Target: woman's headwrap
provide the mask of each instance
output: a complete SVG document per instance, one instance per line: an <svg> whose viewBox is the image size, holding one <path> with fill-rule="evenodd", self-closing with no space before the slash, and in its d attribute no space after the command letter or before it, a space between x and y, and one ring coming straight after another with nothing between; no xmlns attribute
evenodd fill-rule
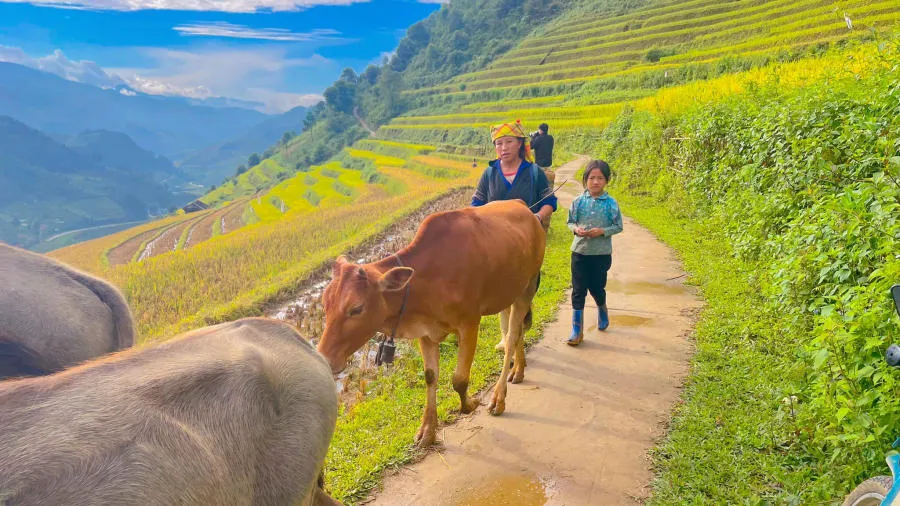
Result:
<svg viewBox="0 0 900 506"><path fill-rule="evenodd" d="M493 142L502 137L510 136L523 139L523 143L525 148L525 160L531 163L534 163L534 158L527 135L519 120L517 120L513 123L504 123L497 125L491 126L491 141Z"/></svg>

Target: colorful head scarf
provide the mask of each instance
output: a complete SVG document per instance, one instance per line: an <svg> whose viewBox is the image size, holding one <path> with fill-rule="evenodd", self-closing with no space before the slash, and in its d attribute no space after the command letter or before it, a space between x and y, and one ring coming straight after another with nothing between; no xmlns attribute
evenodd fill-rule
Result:
<svg viewBox="0 0 900 506"><path fill-rule="evenodd" d="M499 138L509 136L523 139L523 143L525 148L525 160L531 163L534 163L534 157L525 130L521 124L520 120L517 120L513 123L504 123L497 125L491 126L491 142L495 141Z"/></svg>

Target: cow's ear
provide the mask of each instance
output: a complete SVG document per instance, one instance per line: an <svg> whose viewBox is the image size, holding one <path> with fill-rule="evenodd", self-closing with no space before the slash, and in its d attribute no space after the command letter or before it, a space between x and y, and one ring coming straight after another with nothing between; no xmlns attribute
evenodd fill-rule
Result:
<svg viewBox="0 0 900 506"><path fill-rule="evenodd" d="M403 289L409 282L414 272L413 268L405 267L395 267L384 273L378 281L379 287L382 291L395 291Z"/></svg>
<svg viewBox="0 0 900 506"><path fill-rule="evenodd" d="M342 265L348 262L347 257L341 254L335 261L333 265L333 269L332 271L333 277L337 277L340 273Z"/></svg>

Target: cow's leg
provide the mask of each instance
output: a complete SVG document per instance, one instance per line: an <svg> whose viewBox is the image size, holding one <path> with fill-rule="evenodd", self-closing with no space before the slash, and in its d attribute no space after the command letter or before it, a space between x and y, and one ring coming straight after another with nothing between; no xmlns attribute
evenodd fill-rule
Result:
<svg viewBox="0 0 900 506"><path fill-rule="evenodd" d="M421 425L415 438L417 444L421 449L434 444L437 424L436 403L436 388L439 375L439 344L434 342L426 336L419 338L419 344L424 363L426 387L426 404Z"/></svg>
<svg viewBox="0 0 900 506"><path fill-rule="evenodd" d="M522 339L523 322L529 306L518 301L511 308L510 312L509 327L509 331L507 337L502 370L495 387L493 396L489 408L492 415L501 415L505 410L505 399L507 391L507 379L510 375L511 369L510 363L516 351L518 345L518 341Z"/></svg>
<svg viewBox="0 0 900 506"><path fill-rule="evenodd" d="M468 396L467 392L469 381L470 370L476 350L480 318L473 323L458 329L459 344L457 365L453 377L453 387L460 397L461 405L461 412L465 414L470 413L476 409L479 403L476 399Z"/></svg>
<svg viewBox="0 0 900 506"><path fill-rule="evenodd" d="M525 318L523 317L518 338L514 349L515 357L513 368L508 377L508 380L513 383L519 383L523 381L526 364L524 341L525 324L524 323ZM532 279L525 293L514 303L513 308L518 307L526 317L532 310L532 302L539 283L539 275Z"/></svg>
<svg viewBox="0 0 900 506"><path fill-rule="evenodd" d="M501 329L501 339L499 343L494 348L499 351L505 350L507 337L508 333L509 325L510 308L506 308L499 314Z"/></svg>
<svg viewBox="0 0 900 506"><path fill-rule="evenodd" d="M524 378L525 361L524 344L524 318L531 306L523 301L517 301L511 314L523 319L514 327L519 329L515 340L510 343L510 354L513 360L513 364L511 370L507 376L507 380L512 383L521 383Z"/></svg>

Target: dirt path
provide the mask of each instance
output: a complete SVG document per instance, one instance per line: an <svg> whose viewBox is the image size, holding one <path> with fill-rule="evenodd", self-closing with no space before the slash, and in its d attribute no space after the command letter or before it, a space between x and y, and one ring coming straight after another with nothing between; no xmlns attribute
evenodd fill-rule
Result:
<svg viewBox="0 0 900 506"><path fill-rule="evenodd" d="M357 120L361 126L362 126L369 132L371 137L376 137L376 132L370 128L363 118L359 115L358 111L358 107L354 107L353 111L353 115Z"/></svg>
<svg viewBox="0 0 900 506"><path fill-rule="evenodd" d="M585 505L637 503L648 495L652 476L647 452L663 434L663 428L687 373L691 347L688 338L700 301L678 278L683 272L670 250L628 218L623 233L614 237L614 259L608 287L611 327L603 334L596 329L596 308L591 300L585 312L585 341L576 349L564 344L571 328L571 306L569 298L560 309L558 320L545 329L545 338L528 352L524 383L510 386L505 414L495 418L487 414L484 402L475 413L438 432L444 448L386 478L383 488L369 504L388 505ZM573 175L583 162L583 158L560 167L556 181L571 177L570 183L558 191L561 212L566 212L570 202L581 190Z"/></svg>

